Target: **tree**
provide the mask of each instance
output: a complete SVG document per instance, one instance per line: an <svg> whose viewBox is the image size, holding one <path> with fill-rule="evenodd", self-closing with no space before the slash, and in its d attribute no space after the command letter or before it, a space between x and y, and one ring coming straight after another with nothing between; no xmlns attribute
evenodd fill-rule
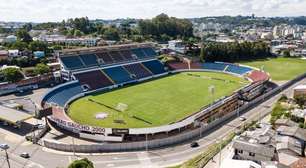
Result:
<svg viewBox="0 0 306 168"><path fill-rule="evenodd" d="M29 34L25 29L19 29L16 33L17 39L23 42L29 43L29 42L33 41L32 38Z"/></svg>
<svg viewBox="0 0 306 168"><path fill-rule="evenodd" d="M295 96L294 98L297 104L301 107L303 107L306 103L306 96L304 95L297 95L299 96Z"/></svg>
<svg viewBox="0 0 306 168"><path fill-rule="evenodd" d="M9 48L12 49L16 49L21 51L26 50L28 46L26 42L18 41L16 41L16 42L12 44Z"/></svg>
<svg viewBox="0 0 306 168"><path fill-rule="evenodd" d="M50 72L50 67L48 65L41 63L40 63L36 65L34 71L34 72L36 75L40 75L45 74Z"/></svg>
<svg viewBox="0 0 306 168"><path fill-rule="evenodd" d="M30 42L30 43L28 48L32 51L44 51L46 52L48 47L46 43L39 41L34 41Z"/></svg>
<svg viewBox="0 0 306 168"><path fill-rule="evenodd" d="M284 58L285 57L290 57L291 56L290 51L291 50L287 50L283 51Z"/></svg>
<svg viewBox="0 0 306 168"><path fill-rule="evenodd" d="M104 32L103 35L104 38L108 40L112 40L119 41L120 39L119 33L118 29L112 26L108 27L107 27Z"/></svg>
<svg viewBox="0 0 306 168"><path fill-rule="evenodd" d="M68 168L94 168L93 163L86 158L84 158L80 160L76 160L69 165Z"/></svg>
<svg viewBox="0 0 306 168"><path fill-rule="evenodd" d="M12 83L20 81L22 78L23 80L23 76L19 69L15 68L7 68L1 71L2 75L3 74L5 81L12 82Z"/></svg>

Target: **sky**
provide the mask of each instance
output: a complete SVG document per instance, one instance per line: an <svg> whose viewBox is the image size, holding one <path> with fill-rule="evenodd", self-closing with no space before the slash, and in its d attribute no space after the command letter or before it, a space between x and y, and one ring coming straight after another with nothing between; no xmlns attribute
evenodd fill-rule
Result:
<svg viewBox="0 0 306 168"><path fill-rule="evenodd" d="M266 16L270 17L275 16L306 16L306 0L0 0L0 21L19 21L36 22L59 21L64 19L87 16L91 19L105 19L128 18L151 18L161 13L165 13L171 16L182 18L188 18L210 16L216 16L229 15L233 16L240 15L250 15L253 13L257 16Z"/></svg>

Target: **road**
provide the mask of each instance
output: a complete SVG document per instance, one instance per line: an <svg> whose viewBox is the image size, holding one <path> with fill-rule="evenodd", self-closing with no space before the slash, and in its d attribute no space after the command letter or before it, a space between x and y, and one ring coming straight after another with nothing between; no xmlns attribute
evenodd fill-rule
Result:
<svg viewBox="0 0 306 168"><path fill-rule="evenodd" d="M129 168L133 167L138 168L149 167L153 168L158 167L164 167L173 166L184 162L199 154L210 144L223 137L229 133L235 130L235 128L243 123L240 119L235 119L213 131L198 141L201 147L195 148L190 148L189 143L180 145L173 147L145 152L108 153L84 155L80 156L75 156L71 153L65 153L49 150L37 145L33 145L26 142L21 138L13 140L6 137L10 135L5 134L0 136L0 141L8 143L11 147L9 151L9 155L11 159L11 163L14 164L14 168L24 167L33 168L40 168L44 167L47 168L66 167L72 161L80 157L87 157L92 161L96 167L118 167L122 168L129 167ZM273 104L275 103L282 94L292 95L292 91L295 86L306 83L306 78L277 95L267 100L262 104L243 114L248 119L243 122L249 122L267 114L271 112ZM24 159L20 161L18 155L23 152L28 152L32 157L28 160ZM6 163L3 155L1 155L0 166L6 167ZM4 152L0 153L4 155Z"/></svg>

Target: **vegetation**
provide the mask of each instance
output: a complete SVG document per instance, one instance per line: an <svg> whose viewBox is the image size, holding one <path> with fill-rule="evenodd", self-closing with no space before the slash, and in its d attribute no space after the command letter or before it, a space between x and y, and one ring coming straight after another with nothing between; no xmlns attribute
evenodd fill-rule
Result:
<svg viewBox="0 0 306 168"><path fill-rule="evenodd" d="M0 76L3 76L4 80L5 81L15 83L13 82L17 82L23 79L23 75L20 71L19 69L15 68L7 68L1 71L0 72Z"/></svg>
<svg viewBox="0 0 306 168"><path fill-rule="evenodd" d="M269 73L273 81L287 81L292 79L306 72L306 60L304 60L297 58L286 58L281 57L277 58L272 58L259 60L251 61L245 61L239 62L239 63L247 65L261 69L263 68L263 70Z"/></svg>
<svg viewBox="0 0 306 168"><path fill-rule="evenodd" d="M193 36L193 31L192 24L189 20L185 19L178 19L174 17L170 17L165 14L161 14L150 20L141 20L139 23L139 30L141 35L147 36L151 36L155 39L163 41L169 40L171 38L181 37L184 38L188 38Z"/></svg>
<svg viewBox="0 0 306 168"><path fill-rule="evenodd" d="M68 167L69 168L94 168L94 166L92 162L86 158L84 158L80 160L76 160L71 163Z"/></svg>
<svg viewBox="0 0 306 168"><path fill-rule="evenodd" d="M50 67L49 66L45 64L40 63L36 65L34 71L35 74L38 75L42 75L50 72Z"/></svg>
<svg viewBox="0 0 306 168"><path fill-rule="evenodd" d="M282 106L280 101L278 101L275 105L272 111L270 121L271 124L274 125L276 120L280 119L285 116L287 116L284 114L286 114L288 109L287 109L283 106Z"/></svg>
<svg viewBox="0 0 306 168"><path fill-rule="evenodd" d="M298 105L302 108L306 105L306 96L304 95L298 95L294 97L295 100Z"/></svg>
<svg viewBox="0 0 306 168"><path fill-rule="evenodd" d="M262 42L249 42L237 43L239 42L223 43L210 42L205 44L202 48L201 55L201 60L203 60L207 62L219 61L228 62L234 62L244 60L250 60L266 58L271 56L270 50L267 44Z"/></svg>
<svg viewBox="0 0 306 168"><path fill-rule="evenodd" d="M210 96L208 89L209 86L214 85L216 89L213 97L217 99L229 94L248 83L241 78L225 74L208 72L194 72L192 73L182 73L165 77L163 78L124 88L101 94L101 93L88 96L81 98L72 103L68 111L68 115L75 121L79 123L103 127L122 128L137 128L158 126L178 121L198 111L204 106L212 102L212 96ZM115 109L118 103L123 103L128 105L128 109L123 112L119 112ZM96 119L95 116L100 113L106 113L109 115L104 120ZM124 124L114 122L114 120L123 120Z"/></svg>

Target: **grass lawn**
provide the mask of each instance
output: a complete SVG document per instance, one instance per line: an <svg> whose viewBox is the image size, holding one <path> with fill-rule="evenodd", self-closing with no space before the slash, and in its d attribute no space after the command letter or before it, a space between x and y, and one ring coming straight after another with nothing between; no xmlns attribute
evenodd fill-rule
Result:
<svg viewBox="0 0 306 168"><path fill-rule="evenodd" d="M178 121L200 110L200 108L212 102L212 98L209 93L208 86L215 85L215 91L214 98L220 98L226 95L230 95L234 91L247 84L247 81L241 78L220 73L204 72L184 72L143 83L119 89L109 92L101 94L96 94L81 98L72 103L68 111L68 115L75 121L82 124L104 127L119 128L137 128L158 126L167 124ZM119 112L104 105L114 108L116 107L118 103L123 103L128 105L128 109L123 112ZM108 117L104 119L96 119L95 116L100 113L107 113ZM115 123L114 120L124 120L125 123ZM220 79L224 79L227 81L222 80L212 79L211 77Z"/></svg>
<svg viewBox="0 0 306 168"><path fill-rule="evenodd" d="M265 60L254 61L248 62L241 62L239 63L255 67L260 68L264 65L264 70L269 73L274 81L287 81L293 79L293 78L306 72L306 60L304 60L297 58L284 58L281 57L277 58L273 58Z"/></svg>

